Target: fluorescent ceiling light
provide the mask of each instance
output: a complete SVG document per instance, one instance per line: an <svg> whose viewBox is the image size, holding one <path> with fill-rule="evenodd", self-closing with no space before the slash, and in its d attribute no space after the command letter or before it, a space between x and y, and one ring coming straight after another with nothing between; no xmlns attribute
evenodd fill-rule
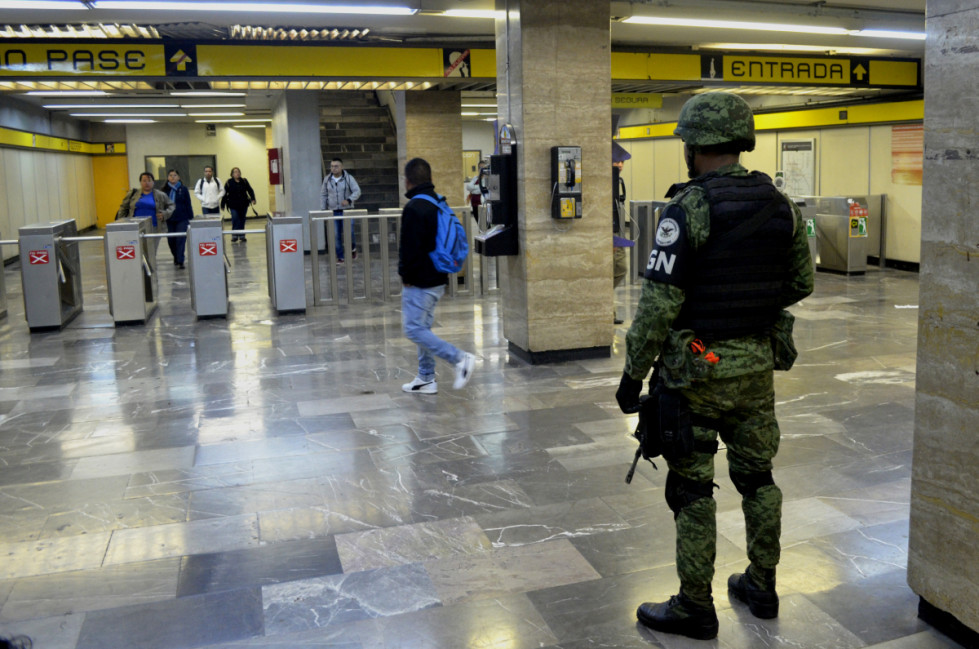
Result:
<svg viewBox="0 0 979 649"><path fill-rule="evenodd" d="M30 96L53 97L69 97L92 96L105 96L109 93L99 90L75 90L71 91L32 91L25 93Z"/></svg>
<svg viewBox="0 0 979 649"><path fill-rule="evenodd" d="M846 35L850 30L836 27L825 27L809 25L799 25L768 23L716 20L676 18L649 16L633 16L622 21L626 23L666 26L713 28L799 33Z"/></svg>
<svg viewBox="0 0 979 649"><path fill-rule="evenodd" d="M230 92L208 91L172 91L168 95L173 96L202 97L228 97L233 96L237 97L246 96L246 93L242 92Z"/></svg>
<svg viewBox="0 0 979 649"><path fill-rule="evenodd" d="M80 2L69 2L53 0L8 0L0 2L0 9L5 9L14 10L18 9L41 10L47 9L64 10L87 10L86 6Z"/></svg>
<svg viewBox="0 0 979 649"><path fill-rule="evenodd" d="M152 123L156 123L158 120L148 119L107 119L103 122L106 123L133 124Z"/></svg>
<svg viewBox="0 0 979 649"><path fill-rule="evenodd" d="M280 4L269 2L199 2L181 1L97 0L91 3L93 9L139 10L144 11L161 10L233 12L295 13L328 14L396 15L413 15L418 11L410 7L366 5L335 5L288 3Z"/></svg>
<svg viewBox="0 0 979 649"><path fill-rule="evenodd" d="M822 53L831 52L835 54L866 55L881 55L883 50L872 48L807 45L779 44L751 43L711 43L698 45L700 49L762 51L781 51Z"/></svg>
<svg viewBox="0 0 979 649"><path fill-rule="evenodd" d="M231 127L236 128L265 128L268 127L264 124L235 124Z"/></svg>
<svg viewBox="0 0 979 649"><path fill-rule="evenodd" d="M860 36L883 38L908 39L911 40L925 40L926 34L922 32L901 31L891 30L884 30L867 29L854 32L853 35Z"/></svg>
<svg viewBox="0 0 979 649"><path fill-rule="evenodd" d="M210 108L238 108L247 106L243 103L230 103L226 104L181 104L179 107L187 109Z"/></svg>
<svg viewBox="0 0 979 649"><path fill-rule="evenodd" d="M198 119L194 121L197 123L226 123L231 122L231 123L254 122L263 122L270 123L272 122L271 118L251 118L247 119Z"/></svg>
<svg viewBox="0 0 979 649"><path fill-rule="evenodd" d="M173 113L70 113L70 117L183 117L187 116L186 113L178 112Z"/></svg>
<svg viewBox="0 0 979 649"><path fill-rule="evenodd" d="M476 10L456 9L444 10L440 15L448 17L477 18L495 19L495 18L505 16L504 12L499 12L492 10Z"/></svg>
<svg viewBox="0 0 979 649"><path fill-rule="evenodd" d="M242 116L246 113L240 112L192 112L187 115L193 117L207 117L230 116Z"/></svg>
<svg viewBox="0 0 979 649"><path fill-rule="evenodd" d="M178 104L49 104L42 107L49 110L68 109L113 109L117 108L122 109L145 108L145 109L180 108Z"/></svg>

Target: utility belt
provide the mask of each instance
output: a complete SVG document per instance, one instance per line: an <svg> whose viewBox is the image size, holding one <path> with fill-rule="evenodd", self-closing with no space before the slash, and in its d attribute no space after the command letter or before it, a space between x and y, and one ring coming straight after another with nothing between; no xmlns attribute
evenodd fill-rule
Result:
<svg viewBox="0 0 979 649"><path fill-rule="evenodd" d="M658 368L653 377L654 387L650 394L641 398L638 423L634 435L639 443L630 469L626 477L627 485L631 482L640 458L647 460L658 470L653 459L661 455L668 462L674 462L687 457L695 452L716 454L719 445L717 441L701 441L694 438L694 426L720 431L721 420L700 415L692 412L686 399L680 391L667 388L658 378Z"/></svg>

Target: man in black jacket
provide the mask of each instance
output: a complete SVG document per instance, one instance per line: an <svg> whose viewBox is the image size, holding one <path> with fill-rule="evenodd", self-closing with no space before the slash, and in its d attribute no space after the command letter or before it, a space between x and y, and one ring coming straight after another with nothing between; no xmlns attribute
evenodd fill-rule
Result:
<svg viewBox="0 0 979 649"><path fill-rule="evenodd" d="M436 270L429 253L435 250L438 224L438 209L434 204L416 197L422 194L438 199L431 178L431 166L422 158L413 158L405 165L405 181L407 202L402 213L398 271L403 283L402 307L404 332L407 338L418 345L418 373L412 381L401 386L404 392L422 394L436 394L438 390L435 378L435 356L453 364L455 372L454 389L461 389L467 384L474 370L475 355L460 350L451 344L437 337L431 330L436 305L443 294L449 275Z"/></svg>

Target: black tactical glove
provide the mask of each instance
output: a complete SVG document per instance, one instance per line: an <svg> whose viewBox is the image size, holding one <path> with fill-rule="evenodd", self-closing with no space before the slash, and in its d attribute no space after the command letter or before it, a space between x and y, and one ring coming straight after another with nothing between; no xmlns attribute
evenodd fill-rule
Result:
<svg viewBox="0 0 979 649"><path fill-rule="evenodd" d="M632 378L624 371L618 389L615 395L618 404L622 412L627 414L631 414L639 411L640 407L640 396L643 386L643 382Z"/></svg>

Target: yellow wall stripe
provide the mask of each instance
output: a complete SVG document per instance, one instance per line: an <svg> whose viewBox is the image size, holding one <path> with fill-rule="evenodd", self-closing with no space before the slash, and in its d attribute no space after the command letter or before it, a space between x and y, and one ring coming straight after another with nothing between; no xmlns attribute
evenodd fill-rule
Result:
<svg viewBox="0 0 979 649"><path fill-rule="evenodd" d="M661 80L701 80L701 59L699 55L679 54L662 54L611 52L611 78L618 80L622 79Z"/></svg>
<svg viewBox="0 0 979 649"><path fill-rule="evenodd" d="M912 121L924 120L924 100L909 101L823 108L756 115L755 122L757 131L794 129ZM672 137L677 122L623 127L619 129L619 140L667 137Z"/></svg>
<svg viewBox="0 0 979 649"><path fill-rule="evenodd" d="M91 143L16 130L0 127L0 146L10 146L52 151L59 151L94 155L117 154L124 154L126 150L125 143L112 143L108 145L112 150L107 152L107 143Z"/></svg>

